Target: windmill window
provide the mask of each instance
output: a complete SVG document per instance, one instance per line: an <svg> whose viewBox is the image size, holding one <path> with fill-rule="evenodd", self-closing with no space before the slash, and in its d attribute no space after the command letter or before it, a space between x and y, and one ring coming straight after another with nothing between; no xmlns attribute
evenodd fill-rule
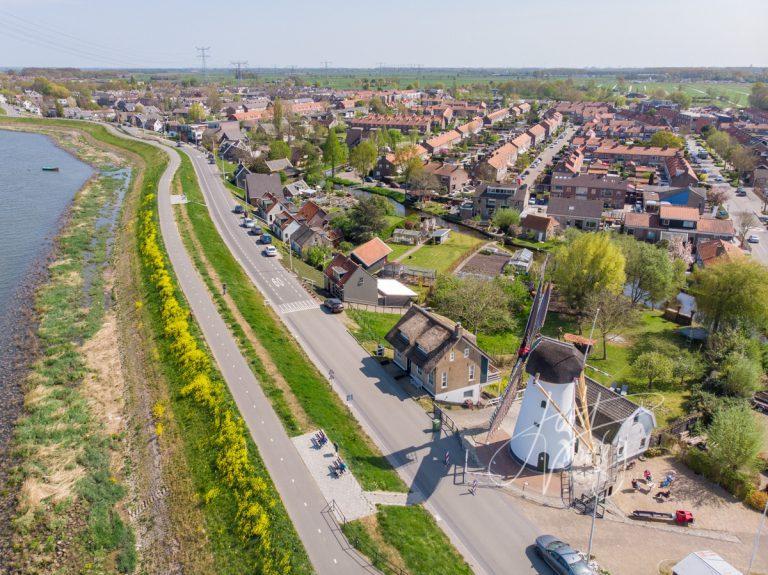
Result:
<svg viewBox="0 0 768 575"><path fill-rule="evenodd" d="M464 350L463 354L465 358L469 357L469 347L466 347Z"/></svg>
<svg viewBox="0 0 768 575"><path fill-rule="evenodd" d="M441 379L441 388L446 388L448 383L448 376L447 372L442 372Z"/></svg>
<svg viewBox="0 0 768 575"><path fill-rule="evenodd" d="M546 400L542 400L540 405L542 409L543 408L546 408L547 403Z"/></svg>
<svg viewBox="0 0 768 575"><path fill-rule="evenodd" d="M636 423L639 421L639 414L636 414L633 419L633 422Z"/></svg>
<svg viewBox="0 0 768 575"><path fill-rule="evenodd" d="M473 391L471 390L469 390L464 392L463 397L467 398L473 396Z"/></svg>
<svg viewBox="0 0 768 575"><path fill-rule="evenodd" d="M468 377L469 381L473 381L475 378L475 368L474 364L472 364L469 366L469 370Z"/></svg>
<svg viewBox="0 0 768 575"><path fill-rule="evenodd" d="M449 357L449 361L454 361L455 357L455 352L452 350L450 353Z"/></svg>
<svg viewBox="0 0 768 575"><path fill-rule="evenodd" d="M618 451L618 455L622 455L624 450L624 446L622 445L623 446L619 446Z"/></svg>
<svg viewBox="0 0 768 575"><path fill-rule="evenodd" d="M534 421L533 424L536 427L540 427L540 424L538 422Z"/></svg>
<svg viewBox="0 0 768 575"><path fill-rule="evenodd" d="M640 444L641 447L645 447L646 443L646 438L642 438Z"/></svg>

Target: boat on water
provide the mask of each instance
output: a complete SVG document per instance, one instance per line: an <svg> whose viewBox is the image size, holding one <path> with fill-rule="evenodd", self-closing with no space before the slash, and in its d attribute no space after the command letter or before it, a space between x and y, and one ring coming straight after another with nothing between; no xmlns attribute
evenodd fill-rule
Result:
<svg viewBox="0 0 768 575"><path fill-rule="evenodd" d="M59 171L59 167L45 166L43 166L42 169L44 171L58 172Z"/></svg>

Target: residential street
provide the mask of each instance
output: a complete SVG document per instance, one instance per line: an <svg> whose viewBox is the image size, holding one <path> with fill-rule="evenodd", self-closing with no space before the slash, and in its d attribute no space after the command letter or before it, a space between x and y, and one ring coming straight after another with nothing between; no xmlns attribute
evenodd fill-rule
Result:
<svg viewBox="0 0 768 575"><path fill-rule="evenodd" d="M232 213L234 202L218 176L199 151L185 147L193 162L214 222L229 248L323 374L334 371L333 387L344 400L350 397L349 406L368 433L415 493L411 496L416 500L425 499L427 507L478 574L510 573L510 558L515 558L514 573L548 572L529 548L540 531L519 509L516 499L497 489L483 489L476 498L467 496L467 487L460 482L460 469L453 465L448 471L441 461L448 450L454 463L463 463L463 454L454 438L432 434L428 417L360 346L337 318L327 314L316 304L309 306L309 299L297 279L272 258L263 257L253 238L239 226L239 217Z"/></svg>
<svg viewBox="0 0 768 575"><path fill-rule="evenodd" d="M212 299L187 252L176 224L170 199L170 188L173 175L180 164L180 158L173 149L153 143L169 154L170 162L159 183L158 198L159 222L163 240L176 276L198 324L246 423L315 569L318 574L356 574L370 572L353 557L343 550L321 511L327 503L273 410L230 331L218 312Z"/></svg>
<svg viewBox="0 0 768 575"><path fill-rule="evenodd" d="M713 181L717 176L721 176L720 168L716 166L710 156L707 160L701 160L696 168L698 172L703 168L708 171L708 180L714 186L727 189L729 194L727 202L727 208L733 220L738 233L742 214L751 213L756 217L761 216L762 202L755 194L752 188L745 188L748 196L742 197L736 196L736 189L727 182L719 183ZM750 229L748 235L755 235L760 239L758 244L746 244L754 259L768 266L768 231L763 223L759 223ZM694 156L705 149L688 136L687 143L690 154Z"/></svg>
<svg viewBox="0 0 768 575"><path fill-rule="evenodd" d="M563 137L558 143L554 143L554 148L550 147L554 142L548 142L547 145L537 158L541 158L541 162L537 168L528 167L529 174L523 178L523 183L528 185L530 190L539 176L552 161L553 157L564 147L568 145L578 129L574 126L568 124L563 132Z"/></svg>

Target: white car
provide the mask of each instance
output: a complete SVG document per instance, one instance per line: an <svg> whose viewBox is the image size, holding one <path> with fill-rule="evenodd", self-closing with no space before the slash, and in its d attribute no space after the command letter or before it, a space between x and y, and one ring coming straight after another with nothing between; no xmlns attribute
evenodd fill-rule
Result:
<svg viewBox="0 0 768 575"><path fill-rule="evenodd" d="M256 222L254 219L248 218L244 218L243 223L243 227L248 228L248 229L253 228L256 226Z"/></svg>
<svg viewBox="0 0 768 575"><path fill-rule="evenodd" d="M266 257L275 257L278 255L278 251L276 247L272 245L268 245L264 248L263 252Z"/></svg>
<svg viewBox="0 0 768 575"><path fill-rule="evenodd" d="M758 236L753 234L754 235L750 235L747 239L747 242L753 244L758 244L759 242L759 238Z"/></svg>

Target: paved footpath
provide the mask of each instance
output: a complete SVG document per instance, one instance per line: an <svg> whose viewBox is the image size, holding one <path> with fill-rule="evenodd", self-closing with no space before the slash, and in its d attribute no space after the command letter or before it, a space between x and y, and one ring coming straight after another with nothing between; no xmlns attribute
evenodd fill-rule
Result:
<svg viewBox="0 0 768 575"><path fill-rule="evenodd" d="M352 555L345 552L322 512L327 503L276 415L223 319L218 312L204 282L199 275L184 246L177 227L170 199L172 177L180 164L180 158L176 152L164 146L152 143L166 152L171 160L160 180L158 192L159 222L163 240L170 260L181 287L244 420L307 552L315 570L319 575L359 574L372 572Z"/></svg>

